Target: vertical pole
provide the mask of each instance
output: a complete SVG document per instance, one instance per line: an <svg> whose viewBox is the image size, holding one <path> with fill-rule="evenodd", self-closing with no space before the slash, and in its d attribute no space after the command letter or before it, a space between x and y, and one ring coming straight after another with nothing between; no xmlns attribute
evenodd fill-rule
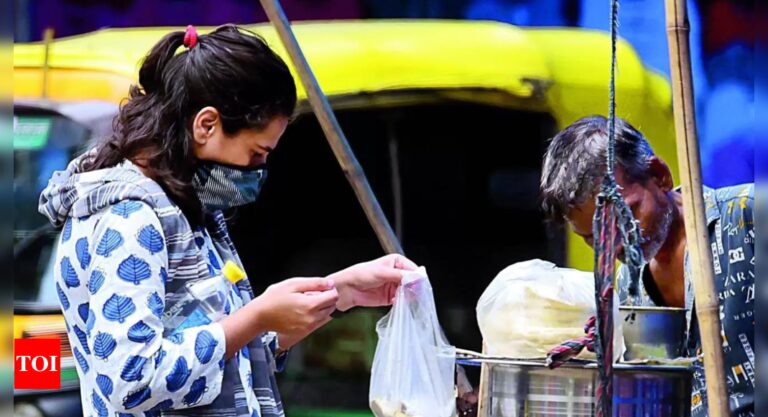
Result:
<svg viewBox="0 0 768 417"><path fill-rule="evenodd" d="M50 47L52 42L54 38L54 28L49 27L44 30L43 34L44 54L44 61L42 71L42 91L41 95L43 99L47 99L49 91L48 92L49 80L49 61Z"/></svg>
<svg viewBox="0 0 768 417"><path fill-rule="evenodd" d="M677 147L683 198L687 246L692 267L696 310L700 331L706 380L709 416L714 417L727 417L730 413L724 371L719 304L715 286L712 255L710 251L705 208L703 197L699 151L696 128L689 44L689 26L686 0L665 0L666 17L669 48Z"/></svg>

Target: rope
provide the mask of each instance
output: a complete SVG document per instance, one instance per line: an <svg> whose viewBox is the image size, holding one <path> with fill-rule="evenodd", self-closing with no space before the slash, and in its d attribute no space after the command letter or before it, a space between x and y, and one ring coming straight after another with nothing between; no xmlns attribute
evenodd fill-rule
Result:
<svg viewBox="0 0 768 417"><path fill-rule="evenodd" d="M615 74L617 59L617 43L618 21L618 0L611 0L611 25L610 29L611 45L611 58L610 73L609 96L609 115L608 138L609 141L607 153L607 169L606 176L611 182L615 183L614 165L615 161L615 109L616 105L615 94Z"/></svg>
<svg viewBox="0 0 768 417"><path fill-rule="evenodd" d="M611 25L610 29L611 47L611 55L609 97L608 140L606 163L606 173L602 187L601 193L607 201L616 205L617 216L620 221L618 225L622 237L622 241L625 251L625 265L629 268L631 280L628 290L629 294L633 299L638 295L639 279L639 270L643 263L642 252L639 245L640 241L639 223L635 220L632 213L619 192L619 188L615 178L615 151L616 133L615 129L616 109L616 90L615 85L617 61L617 52L619 17L619 0L611 0ZM594 219L595 225L599 218L596 212Z"/></svg>
<svg viewBox="0 0 768 417"><path fill-rule="evenodd" d="M615 233L616 229L615 214L608 200L602 199L596 211L596 219L594 229L595 236L599 237L598 248L595 252L595 283L596 315L595 350L599 373L599 378L595 393L596 407L596 417L612 417L613 381L613 300L614 296L613 275L613 265L615 265Z"/></svg>
<svg viewBox="0 0 768 417"><path fill-rule="evenodd" d="M620 193L614 172L616 135L615 123L616 117L615 77L617 62L617 44L619 20L618 16L619 0L611 0L611 54L609 98L608 142L606 160L606 173L599 193L596 200L596 209L593 221L593 232L598 241L595 250L595 285L596 317L595 348L600 376L595 393L597 417L613 417L613 314L615 265L617 257L616 248L618 234L621 238L624 250L624 262L630 273L630 282L628 291L633 300L638 294L639 274L643 261L638 223Z"/></svg>

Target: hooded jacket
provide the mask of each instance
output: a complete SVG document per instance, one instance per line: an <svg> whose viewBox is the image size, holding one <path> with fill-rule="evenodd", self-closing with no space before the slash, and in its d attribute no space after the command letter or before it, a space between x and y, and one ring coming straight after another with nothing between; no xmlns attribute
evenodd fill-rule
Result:
<svg viewBox="0 0 768 417"><path fill-rule="evenodd" d="M57 291L67 327L68 336L76 361L85 416L173 415L186 416L284 416L275 380L277 339L274 334L266 334L252 341L228 361L224 361L225 341L222 326L191 314L172 317L169 311L185 292L184 285L192 280L216 279L224 259L235 261L242 266L220 211L207 216L205 227L193 229L181 211L167 196L160 186L127 160L113 168L81 172L81 161L90 153L73 160L66 170L55 172L40 198L39 210L56 228L63 228L56 249L55 275ZM255 298L248 279L233 285L227 306L229 314Z"/></svg>

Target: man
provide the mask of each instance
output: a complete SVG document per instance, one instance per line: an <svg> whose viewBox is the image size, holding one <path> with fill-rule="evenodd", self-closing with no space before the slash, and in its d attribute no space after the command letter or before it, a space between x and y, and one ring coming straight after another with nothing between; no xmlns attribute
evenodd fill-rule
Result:
<svg viewBox="0 0 768 417"><path fill-rule="evenodd" d="M616 123L616 177L623 197L641 226L641 246L646 263L641 274L639 305L682 307L688 308L689 339L688 356L700 356L700 339L693 296L690 259L687 252L685 224L681 192L674 187L672 175L666 163L656 155L642 134L626 122L618 119ZM754 342L754 249L753 204L754 186L750 184L715 190L704 187L709 243L712 249L716 288L719 294L725 368L731 413L735 417L755 416L753 398L755 375ZM599 115L578 120L554 137L546 152L541 182L543 208L552 221L568 221L573 230L592 246L594 241L592 230L595 201L606 168L607 120ZM692 417L707 417L706 385L702 362L698 359L695 364L692 398ZM619 297L624 304L627 300L628 273L623 265L619 270ZM621 260L623 252L619 247L618 253Z"/></svg>

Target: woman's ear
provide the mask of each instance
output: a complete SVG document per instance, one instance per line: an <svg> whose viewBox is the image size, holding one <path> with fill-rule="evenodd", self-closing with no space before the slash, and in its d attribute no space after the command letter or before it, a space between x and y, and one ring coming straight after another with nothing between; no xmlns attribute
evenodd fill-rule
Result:
<svg viewBox="0 0 768 417"><path fill-rule="evenodd" d="M196 115L193 121L192 130L194 140L197 144L204 145L216 132L216 131L221 129L221 120L219 112L216 108L208 106L201 109Z"/></svg>
<svg viewBox="0 0 768 417"><path fill-rule="evenodd" d="M655 181L660 188L665 192L670 191L674 188L673 178L670 170L667 164L663 160L656 156L652 156L649 160L648 169L653 181Z"/></svg>

